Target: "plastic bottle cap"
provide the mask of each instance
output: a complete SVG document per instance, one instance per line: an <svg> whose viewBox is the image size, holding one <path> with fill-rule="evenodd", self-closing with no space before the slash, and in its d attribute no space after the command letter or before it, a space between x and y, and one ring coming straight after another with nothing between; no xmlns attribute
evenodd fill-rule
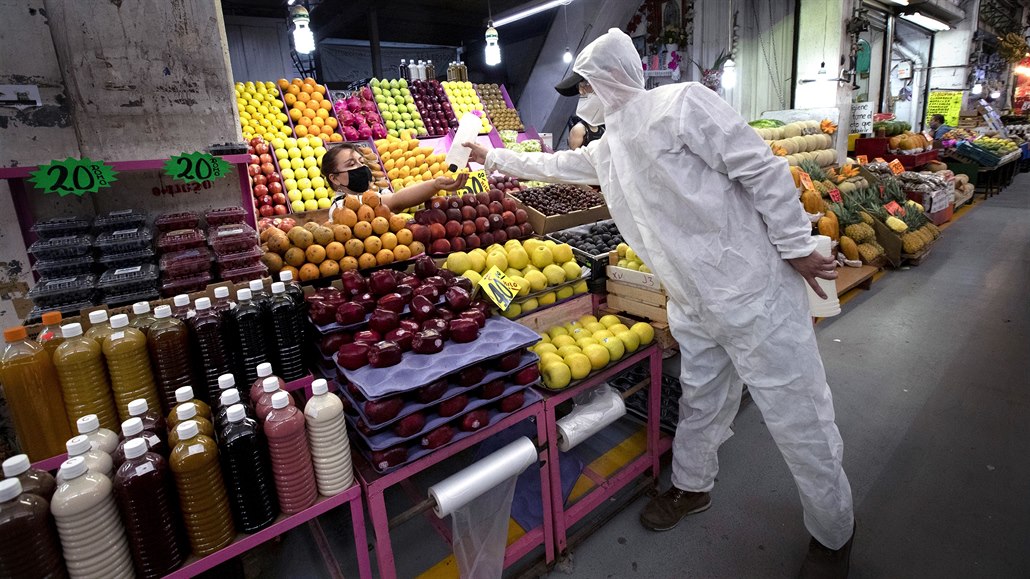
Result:
<svg viewBox="0 0 1030 579"><path fill-rule="evenodd" d="M270 376L272 373L272 368L271 364L266 362L258 365L256 371L258 377L264 378Z"/></svg>
<svg viewBox="0 0 1030 579"><path fill-rule="evenodd" d="M128 411L130 416L137 416L141 415L145 413L149 410L149 406L146 400L141 398L130 401L128 405Z"/></svg>
<svg viewBox="0 0 1030 579"><path fill-rule="evenodd" d="M214 291L214 295L216 299L223 299L229 297L229 291L227 287L221 286L220 287L216 287Z"/></svg>
<svg viewBox="0 0 1030 579"><path fill-rule="evenodd" d="M105 310L98 310L89 313L88 318L91 325L100 324L108 320L108 312Z"/></svg>
<svg viewBox="0 0 1030 579"><path fill-rule="evenodd" d="M21 340L27 338L27 329L23 326L16 326L4 330L3 334L5 341L9 343Z"/></svg>
<svg viewBox="0 0 1030 579"><path fill-rule="evenodd" d="M2 468L4 476L8 478L17 476L22 473L26 472L30 466L30 462L28 456L25 454L19 454L9 458L2 463Z"/></svg>
<svg viewBox="0 0 1030 579"><path fill-rule="evenodd" d="M278 378L274 377L269 377L264 380L262 384L262 388L264 392L269 393L274 392L279 389Z"/></svg>
<svg viewBox="0 0 1030 579"><path fill-rule="evenodd" d="M234 376L230 373L219 375L218 380L218 385L220 390L224 390L235 386L235 381Z"/></svg>
<svg viewBox="0 0 1030 579"><path fill-rule="evenodd" d="M289 405L289 395L285 392L277 392L273 394L271 400L273 409L279 409L284 408Z"/></svg>
<svg viewBox="0 0 1030 579"><path fill-rule="evenodd" d="M89 452L92 448L91 442L87 436L83 435L79 435L69 439L66 443L66 447L69 457L75 457Z"/></svg>
<svg viewBox="0 0 1030 579"><path fill-rule="evenodd" d="M72 323L62 326L61 327L61 333L63 338L70 338L80 336L83 334L81 324L77 323Z"/></svg>
<svg viewBox="0 0 1030 579"><path fill-rule="evenodd" d="M5 479L7 480L0 481L0 502L6 502L16 499L22 492L22 486L20 482L17 478Z"/></svg>
<svg viewBox="0 0 1030 579"><path fill-rule="evenodd" d="M285 284L282 282L274 282L271 287L272 294L279 294L285 292Z"/></svg>
<svg viewBox="0 0 1030 579"><path fill-rule="evenodd" d="M76 422L79 434L86 434L98 430L100 426L98 416L94 414L89 414L78 419Z"/></svg>
<svg viewBox="0 0 1030 579"><path fill-rule="evenodd" d="M197 422L193 420L188 420L181 423L176 427L176 433L180 441L186 440L195 437L199 432L199 426Z"/></svg>
<svg viewBox="0 0 1030 579"><path fill-rule="evenodd" d="M85 474L88 472L88 468L83 457L79 456L68 459L62 463L59 472L62 479L66 481L76 478Z"/></svg>
<svg viewBox="0 0 1030 579"><path fill-rule="evenodd" d="M194 395L192 387L188 386L184 386L176 389L175 394L176 402L179 403L187 402L193 399Z"/></svg>
<svg viewBox="0 0 1030 579"><path fill-rule="evenodd" d="M251 280L249 283L249 287L251 292L256 293L264 290L264 285L262 280Z"/></svg>
<svg viewBox="0 0 1030 579"><path fill-rule="evenodd" d="M121 328L128 326L129 320L127 314L118 314L110 318L110 323L112 328L116 329Z"/></svg>
<svg viewBox="0 0 1030 579"><path fill-rule="evenodd" d="M227 412L227 420L230 422L236 422L240 421L245 418L246 414L245 407L241 404L236 403L228 407Z"/></svg>
<svg viewBox="0 0 1030 579"><path fill-rule="evenodd" d="M162 319L171 317L171 310L170 306L166 305L162 305L156 307L154 311L155 318Z"/></svg>
<svg viewBox="0 0 1030 579"><path fill-rule="evenodd" d="M131 459L139 457L145 454L149 448L146 440L142 438L138 438L128 441L123 448L124 454L126 459Z"/></svg>
<svg viewBox="0 0 1030 579"><path fill-rule="evenodd" d="M293 275L291 271L287 270L282 270L284 271L280 271L279 277L281 282L293 282Z"/></svg>
<svg viewBox="0 0 1030 579"><path fill-rule="evenodd" d="M244 288L237 291L237 301L247 301L252 299L252 291L246 288Z"/></svg>
<svg viewBox="0 0 1030 579"><path fill-rule="evenodd" d="M220 403L222 407L229 407L240 402L239 392L235 389L231 389L221 393L220 398Z"/></svg>
<svg viewBox="0 0 1030 579"><path fill-rule="evenodd" d="M326 379L317 379L312 382L311 388L313 395L320 395L328 393L328 387Z"/></svg>
<svg viewBox="0 0 1030 579"><path fill-rule="evenodd" d="M181 421L194 418L197 414L197 409L195 404L191 402L181 404L177 407L176 412L177 418Z"/></svg>
<svg viewBox="0 0 1030 579"><path fill-rule="evenodd" d="M180 294L173 297L173 302L176 307L185 307L189 305L189 296L185 294Z"/></svg>
<svg viewBox="0 0 1030 579"><path fill-rule="evenodd" d="M143 424L141 419L137 417L133 417L122 422L122 434L124 438L138 434L143 431Z"/></svg>
<svg viewBox="0 0 1030 579"><path fill-rule="evenodd" d="M140 315L145 314L151 311L149 302L142 301L133 303L132 310L135 315Z"/></svg>
<svg viewBox="0 0 1030 579"><path fill-rule="evenodd" d="M211 305L210 299L206 297L202 297L197 299L195 303L195 307L198 311L210 309Z"/></svg>
<svg viewBox="0 0 1030 579"><path fill-rule="evenodd" d="M62 314L57 311L50 311L44 312L41 316L41 322L45 325L50 325L59 324L62 320Z"/></svg>

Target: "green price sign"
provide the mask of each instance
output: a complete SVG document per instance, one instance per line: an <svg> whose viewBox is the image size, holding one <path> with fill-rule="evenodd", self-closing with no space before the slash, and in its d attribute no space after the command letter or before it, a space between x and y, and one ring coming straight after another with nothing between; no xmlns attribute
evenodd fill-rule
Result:
<svg viewBox="0 0 1030 579"><path fill-rule="evenodd" d="M520 288L518 283L510 279L495 266L492 266L488 272L480 280L479 285L484 291L489 299L495 303L502 311L506 311L514 298L517 294Z"/></svg>
<svg viewBox="0 0 1030 579"><path fill-rule="evenodd" d="M36 171L31 172L29 180L34 186L45 194L56 193L63 197L70 194L81 196L87 193L96 193L102 188L107 188L115 181L117 172L111 167L102 161L95 161L87 158L79 159L67 158L63 160L55 160L46 165L39 166Z"/></svg>
<svg viewBox="0 0 1030 579"><path fill-rule="evenodd" d="M189 183L198 183L217 179L226 176L230 172L231 165L222 159L205 152L196 152L192 153L184 153L170 158L165 165L165 174L173 178Z"/></svg>

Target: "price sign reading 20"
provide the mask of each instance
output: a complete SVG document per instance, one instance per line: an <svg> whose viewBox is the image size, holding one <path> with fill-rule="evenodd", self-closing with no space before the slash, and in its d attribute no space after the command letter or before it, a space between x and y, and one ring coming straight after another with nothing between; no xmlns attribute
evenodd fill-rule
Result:
<svg viewBox="0 0 1030 579"><path fill-rule="evenodd" d="M171 157L165 165L165 174L175 179L190 183L198 183L223 177L228 174L230 167L229 163L208 153L196 152L194 153L186 153Z"/></svg>
<svg viewBox="0 0 1030 579"><path fill-rule="evenodd" d="M102 161L95 161L87 158L79 159L67 158L63 160L55 160L46 165L39 166L35 171L31 172L29 180L34 186L45 194L50 193L56 193L63 197L70 194L81 196L87 193L95 193L104 188L110 187L111 183L117 180L114 169Z"/></svg>

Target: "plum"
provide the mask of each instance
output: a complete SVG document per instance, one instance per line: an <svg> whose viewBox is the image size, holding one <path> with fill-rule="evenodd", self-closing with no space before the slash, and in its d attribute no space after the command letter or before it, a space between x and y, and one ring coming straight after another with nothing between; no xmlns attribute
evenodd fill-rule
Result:
<svg viewBox="0 0 1030 579"><path fill-rule="evenodd" d="M404 405L404 401L399 397L393 397L380 400L372 400L366 401L363 405L363 412L371 424L381 424L391 420L397 416Z"/></svg>
<svg viewBox="0 0 1030 579"><path fill-rule="evenodd" d="M440 332L432 329L424 329L414 335L412 342L412 350L417 353L422 354L433 354L438 353L443 349L444 339Z"/></svg>
<svg viewBox="0 0 1030 579"><path fill-rule="evenodd" d="M494 380L486 384L482 387L481 396L485 399L495 399L503 393L507 386L504 380L498 379L499 380Z"/></svg>
<svg viewBox="0 0 1030 579"><path fill-rule="evenodd" d="M457 318L448 322L448 330L450 338L457 343L468 343L477 339L479 335L479 325L475 320L467 318Z"/></svg>
<svg viewBox="0 0 1030 579"><path fill-rule="evenodd" d="M360 304L356 302L345 302L336 309L335 318L335 322L345 325L350 325L364 321L366 314L365 308Z"/></svg>
<svg viewBox="0 0 1030 579"><path fill-rule="evenodd" d="M460 429L467 432L475 431L486 426L489 422L489 416L487 410L482 408L471 411L460 419Z"/></svg>
<svg viewBox="0 0 1030 579"><path fill-rule="evenodd" d="M421 444L424 448L431 449L435 449L445 445L455 436L455 430L450 426L444 425L426 434L421 440Z"/></svg>
<svg viewBox="0 0 1030 579"><path fill-rule="evenodd" d="M351 343L340 346L337 355L337 362L343 367L348 370L355 370L364 366L368 363L368 354L369 348L368 344L362 343Z"/></svg>
<svg viewBox="0 0 1030 579"><path fill-rule="evenodd" d="M391 467L399 465L407 459L407 449L401 446L396 446L389 449L371 452L371 460L375 468L381 471Z"/></svg>
<svg viewBox="0 0 1030 579"><path fill-rule="evenodd" d="M442 402L437 409L440 416L447 417L454 416L461 412L469 404L469 398L464 395L459 395Z"/></svg>
<svg viewBox="0 0 1030 579"><path fill-rule="evenodd" d="M416 412L400 419L396 424L394 428L395 434L400 437L409 437L419 433L425 426L426 422L425 415L420 412Z"/></svg>
<svg viewBox="0 0 1030 579"><path fill-rule="evenodd" d="M383 368L393 366L399 364L402 358L403 350L398 344L387 340L383 340L372 345L369 349L368 356L369 364L375 368Z"/></svg>
<svg viewBox="0 0 1030 579"><path fill-rule="evenodd" d="M524 391L519 391L502 399L499 404L499 409L503 412L513 412L521 408L524 404L525 398Z"/></svg>
<svg viewBox="0 0 1030 579"><path fill-rule="evenodd" d="M398 328L400 321L400 317L398 313L380 306L372 314L368 322L370 329L382 335L384 335Z"/></svg>
<svg viewBox="0 0 1030 579"><path fill-rule="evenodd" d="M440 380L421 387L415 393L415 399L422 404L427 404L436 401L445 394L449 386L447 380Z"/></svg>

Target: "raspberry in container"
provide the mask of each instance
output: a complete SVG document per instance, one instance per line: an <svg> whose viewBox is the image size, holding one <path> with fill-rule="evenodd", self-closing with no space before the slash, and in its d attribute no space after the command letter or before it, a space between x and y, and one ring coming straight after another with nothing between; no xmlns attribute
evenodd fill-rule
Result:
<svg viewBox="0 0 1030 579"><path fill-rule="evenodd" d="M143 301L151 301L159 299L161 297L156 287L147 290L129 293L106 295L104 299L106 305L112 307L116 307L135 303Z"/></svg>
<svg viewBox="0 0 1030 579"><path fill-rule="evenodd" d="M256 246L252 246L247 250L240 252L222 255L218 256L218 263L221 270L225 270L238 269L255 265L260 264L263 253L261 249Z"/></svg>
<svg viewBox="0 0 1030 579"><path fill-rule="evenodd" d="M148 263L153 263L156 255L154 251L151 247L146 247L145 249L123 253L107 254L102 254L97 258L97 262L101 267L102 270L126 267Z"/></svg>
<svg viewBox="0 0 1030 579"><path fill-rule="evenodd" d="M51 239L61 237L85 234L89 233L92 226L92 221L90 218L75 216L63 216L36 222L29 230L42 239Z"/></svg>
<svg viewBox="0 0 1030 579"><path fill-rule="evenodd" d="M178 213L164 214L155 219L154 224L155 228L160 232L167 232L182 229L194 229L198 228L200 222L200 218L198 214L194 212L182 212Z"/></svg>
<svg viewBox="0 0 1030 579"><path fill-rule="evenodd" d="M157 241L157 248L163 254L169 252L180 251L193 248L204 247L207 241L207 238L202 230L194 228L195 229L182 229L165 232L160 234Z"/></svg>
<svg viewBox="0 0 1030 579"><path fill-rule="evenodd" d="M222 269L220 275L223 280L231 281L234 283L240 283L260 279L268 275L268 269L264 264L259 262L255 265L231 270Z"/></svg>
<svg viewBox="0 0 1030 579"><path fill-rule="evenodd" d="M208 228L212 228L232 224L243 224L246 216L244 208L238 207L231 207L219 208L210 210L205 213L205 218Z"/></svg>
<svg viewBox="0 0 1030 579"><path fill-rule="evenodd" d="M113 211L95 218L93 224L94 229L98 232L106 232L142 228L146 226L147 220L147 215L131 209Z"/></svg>
<svg viewBox="0 0 1030 579"><path fill-rule="evenodd" d="M213 250L220 256L244 251L258 245L257 233L248 224L228 224L209 229L209 242Z"/></svg>
<svg viewBox="0 0 1030 579"><path fill-rule="evenodd" d="M28 253L38 260L56 260L85 255L89 253L93 245L93 236L86 234L81 234L48 239L43 239L35 241L28 249Z"/></svg>
<svg viewBox="0 0 1030 579"><path fill-rule="evenodd" d="M96 289L96 276L92 274L84 274L75 276L45 280L35 285L29 292L29 297L35 305L44 308L55 308L61 305L79 302L87 302L92 300Z"/></svg>
<svg viewBox="0 0 1030 579"><path fill-rule="evenodd" d="M163 254L159 261L159 270L164 278L186 278L206 272L210 272L213 259L211 251L205 247L201 247Z"/></svg>
<svg viewBox="0 0 1030 579"><path fill-rule="evenodd" d="M167 279L163 279L160 289L161 295L165 297L170 297L180 294L197 292L205 290L212 280L210 272L203 272L192 276L183 278Z"/></svg>
<svg viewBox="0 0 1030 579"><path fill-rule="evenodd" d="M105 299L111 295L137 293L156 289L158 277L158 268L152 264L145 264L125 268L109 269L100 276L96 286L104 295Z"/></svg>
<svg viewBox="0 0 1030 579"><path fill-rule="evenodd" d="M144 227L138 227L104 232L97 237L94 246L103 254L123 254L142 250L150 247L153 237L149 229Z"/></svg>
<svg viewBox="0 0 1030 579"><path fill-rule="evenodd" d="M37 260L33 265L33 270L37 272L42 279L51 279L93 273L94 261L91 255L83 255L73 257L55 260Z"/></svg>

